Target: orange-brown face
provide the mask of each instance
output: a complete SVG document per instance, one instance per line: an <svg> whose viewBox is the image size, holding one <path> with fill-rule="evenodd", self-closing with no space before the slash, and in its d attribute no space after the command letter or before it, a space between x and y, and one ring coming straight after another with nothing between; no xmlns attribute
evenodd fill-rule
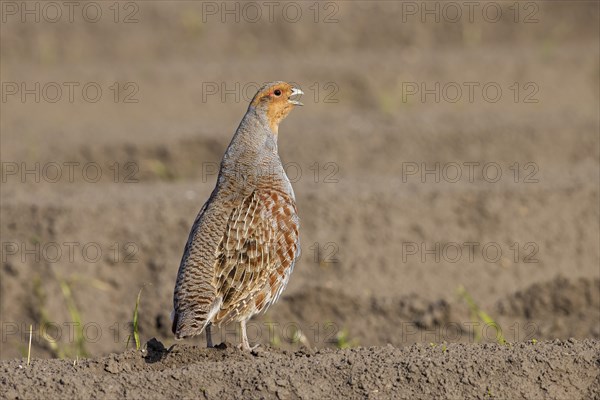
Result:
<svg viewBox="0 0 600 400"><path fill-rule="evenodd" d="M296 105L304 105L292 97L303 93L302 91L285 82L276 82L266 85L260 89L253 99L251 105L258 109L263 109L266 113L270 127L273 133L277 134L279 124L289 113Z"/></svg>

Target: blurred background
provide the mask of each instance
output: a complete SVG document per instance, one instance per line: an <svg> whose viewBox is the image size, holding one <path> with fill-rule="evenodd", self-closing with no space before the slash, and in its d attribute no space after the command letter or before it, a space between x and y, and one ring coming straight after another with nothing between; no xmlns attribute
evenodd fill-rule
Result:
<svg viewBox="0 0 600 400"><path fill-rule="evenodd" d="M302 256L280 301L248 324L250 341L286 348L403 345L415 343L522 341L558 338L600 338L599 201L599 6L595 1L511 2L436 2L342 1L272 2L131 1L23 2L2 1L1 46L1 287L2 358L26 355L31 324L35 357L77 357L123 351L130 339L139 289L138 328L142 343L155 336L168 347L175 342L169 330L173 287L183 248L196 214L214 187L220 158L258 86L267 81L286 80L302 87L305 107L294 110L280 128L279 151L295 189L301 221ZM215 331L215 343L240 341L234 325ZM188 341L204 345L203 336Z"/></svg>

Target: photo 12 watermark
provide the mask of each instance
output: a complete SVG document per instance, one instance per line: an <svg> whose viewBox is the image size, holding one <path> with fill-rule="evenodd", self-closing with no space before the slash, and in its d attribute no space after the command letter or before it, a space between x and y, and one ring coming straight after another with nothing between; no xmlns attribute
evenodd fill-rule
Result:
<svg viewBox="0 0 600 400"><path fill-rule="evenodd" d="M121 321L105 324L92 321L45 321L41 323L8 322L3 320L1 340L3 344L12 341L27 343L31 335L32 341L38 343L61 343L78 344L83 348L89 344L94 344L101 341L125 345L133 345L132 333L134 329L133 323ZM449 322L424 329L419 323L412 321L402 321L397 326L398 340L402 343L449 343L466 341L470 343L483 342L520 342L534 340L539 334L539 326L533 322L515 322L504 329L497 323L474 321L463 321ZM284 343L314 347L335 346L341 349L352 343L358 344L358 338L350 339L348 332L335 322L329 321L259 321L249 320L246 326L248 340L252 343L268 343L272 346L277 347ZM217 343L241 343L241 333L237 324L228 324L217 331L213 331L213 341Z"/></svg>
<svg viewBox="0 0 600 400"><path fill-rule="evenodd" d="M483 341L490 342L520 342L534 339L539 333L539 328L535 322L524 322L526 323L515 322L504 329L497 323L477 321L463 321L449 322L427 328L423 328L420 324L410 321L401 321L398 327L398 332L402 343L428 343L459 342L465 340L470 343L474 343Z"/></svg>
<svg viewBox="0 0 600 400"><path fill-rule="evenodd" d="M133 241L107 243L70 241L50 241L44 242L36 240L26 241L2 241L0 249L0 258L3 263L11 262L28 263L69 264L95 264L104 261L114 264L121 263L130 264L139 262L139 245Z"/></svg>
<svg viewBox="0 0 600 400"><path fill-rule="evenodd" d="M503 83L491 81L480 82L478 81L465 81L461 82L453 81L448 82L432 81L428 82L422 81L405 81L401 83L402 103L473 103L480 102L492 104L498 103L504 99L514 103L525 104L536 104L540 102L539 95L540 87L537 83L532 81Z"/></svg>
<svg viewBox="0 0 600 400"><path fill-rule="evenodd" d="M401 1L401 23L415 22L426 23L483 23L494 24L502 22L511 22L517 24L532 24L540 22L540 7L537 1L508 1L504 2L490 1Z"/></svg>
<svg viewBox="0 0 600 400"><path fill-rule="evenodd" d="M251 176L255 179L280 179L281 174L284 173L292 184L305 180L317 184L336 184L340 182L340 167L336 162L330 161L315 161L309 164L290 161L282 164L282 170L278 167L274 168L259 166L249 170L246 166L236 169L232 172L239 182L248 182ZM217 179L220 169L220 164L215 162L203 162L201 166L201 181L204 183Z"/></svg>
<svg viewBox="0 0 600 400"><path fill-rule="evenodd" d="M266 83L254 82L236 82L212 81L210 82L202 82L201 88L202 94L202 102L239 103L241 102L246 103L250 102L258 91ZM329 81L327 82L313 82L305 87L293 82L288 82L294 87L301 90L304 93L304 98L310 100L315 103L336 104L340 101L338 96L340 89L337 83ZM294 99L301 100L303 95L299 95Z"/></svg>
<svg viewBox="0 0 600 400"><path fill-rule="evenodd" d="M203 1L201 5L201 13L202 23L266 23L297 23L304 21L320 24L329 24L340 23L340 7L338 3L333 1L244 1Z"/></svg>
<svg viewBox="0 0 600 400"><path fill-rule="evenodd" d="M140 103L139 97L140 87L136 82L114 82L104 83L88 81L84 82L76 81L46 82L6 81L1 82L1 97L2 103L13 103L15 102L26 103L97 103L103 101L125 104Z"/></svg>
<svg viewBox="0 0 600 400"><path fill-rule="evenodd" d="M492 161L472 161L450 162L428 162L406 161L402 163L402 170L401 175L402 183L414 183L416 182L424 184L429 183L468 183L483 182L491 184L497 183L503 181L514 183L532 184L540 182L538 173L540 169L537 163L529 161L521 162L516 161L510 164Z"/></svg>
<svg viewBox="0 0 600 400"><path fill-rule="evenodd" d="M405 241L401 243L401 257L402 263L449 263L453 264L457 263L470 264L482 262L492 264L499 263L504 259L512 261L514 264L523 263L527 264L531 263L536 264L540 262L537 257L539 252L539 246L536 242L530 241L523 243L515 242L511 243L470 241L456 242L427 242Z"/></svg>
<svg viewBox="0 0 600 400"><path fill-rule="evenodd" d="M122 163L116 162L105 165L97 162L61 161L37 162L32 162L2 161L0 165L1 174L0 179L3 184L6 183L46 183L50 184L83 182L88 183L97 183L101 181L108 181L114 183L138 183L139 179L138 174L140 170L139 165L135 162L130 161Z"/></svg>
<svg viewBox="0 0 600 400"><path fill-rule="evenodd" d="M105 20L115 23L131 24L140 22L140 2L128 1L2 1L0 4L1 20L3 24L18 23L56 23L65 22L70 24L78 22L82 22L95 24Z"/></svg>
<svg viewBox="0 0 600 400"><path fill-rule="evenodd" d="M48 321L30 324L21 322L10 322L2 321L2 343L6 343L12 340L27 343L31 333L32 341L43 343L75 343L80 342L81 345L98 343L102 340L120 344L132 343L133 323L118 321L108 324L103 324L91 321ZM309 346L321 346L337 342L341 330L336 323L328 321L311 322L289 321L257 321L249 320L246 325L248 340L253 343L266 342L275 346L282 343L303 344ZM241 343L241 335L238 324L228 324L213 334L213 339L218 343Z"/></svg>

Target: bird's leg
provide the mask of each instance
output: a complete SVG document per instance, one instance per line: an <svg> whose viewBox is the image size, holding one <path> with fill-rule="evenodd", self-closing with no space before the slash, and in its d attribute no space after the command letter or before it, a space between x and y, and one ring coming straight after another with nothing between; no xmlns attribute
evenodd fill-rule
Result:
<svg viewBox="0 0 600 400"><path fill-rule="evenodd" d="M240 323L242 339L241 348L243 350L250 351L255 349L260 345L258 344L256 345L251 347L248 340L247 335L246 324L246 320L241 320Z"/></svg>
<svg viewBox="0 0 600 400"><path fill-rule="evenodd" d="M211 331L211 323L210 323L206 326L205 331L207 344L207 348L212 348L213 346Z"/></svg>
<svg viewBox="0 0 600 400"><path fill-rule="evenodd" d="M242 341L241 346L243 350L250 350L249 341L248 343L246 327L246 322L247 321L243 320L240 322Z"/></svg>

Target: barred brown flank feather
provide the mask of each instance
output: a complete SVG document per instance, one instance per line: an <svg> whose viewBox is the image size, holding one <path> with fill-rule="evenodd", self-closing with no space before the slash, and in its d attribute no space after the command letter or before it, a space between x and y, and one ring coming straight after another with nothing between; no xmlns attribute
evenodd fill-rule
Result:
<svg viewBox="0 0 600 400"><path fill-rule="evenodd" d="M219 324L228 322L239 316L251 315L263 311L276 299L287 283L296 257L288 257L289 249L295 256L298 248L298 219L296 215L296 208L292 199L282 193L273 193L268 190L257 190L245 199L241 206L234 211L228 223L225 236L220 241L213 285L218 288L217 295L224 299L220 310L215 317L214 323ZM282 209L291 209L287 216Z"/></svg>
<svg viewBox="0 0 600 400"><path fill-rule="evenodd" d="M193 225L181 260L174 293L173 333L177 339L200 334L211 324L218 325L234 321L242 324L242 347L250 349L245 333L245 322L257 313L264 311L277 300L287 284L295 263L300 254L299 239L299 223L293 190L284 170L277 151L278 125L298 102L289 100L297 91L287 83L275 82L262 87L252 101L223 158L216 187L200 211Z"/></svg>

